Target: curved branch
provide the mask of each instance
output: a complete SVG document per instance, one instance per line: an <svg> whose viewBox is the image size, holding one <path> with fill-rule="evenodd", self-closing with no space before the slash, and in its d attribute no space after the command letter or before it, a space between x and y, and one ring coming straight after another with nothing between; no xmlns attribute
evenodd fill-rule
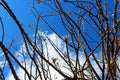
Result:
<svg viewBox="0 0 120 80"><path fill-rule="evenodd" d="M1 17L0 16L0 20L2 27L2 37L1 42L3 42L4 38L4 27L3 22Z"/></svg>

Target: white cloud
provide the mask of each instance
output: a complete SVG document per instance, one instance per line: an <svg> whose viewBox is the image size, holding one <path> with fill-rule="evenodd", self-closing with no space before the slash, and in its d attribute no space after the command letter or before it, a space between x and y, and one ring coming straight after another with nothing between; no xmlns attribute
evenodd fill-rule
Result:
<svg viewBox="0 0 120 80"><path fill-rule="evenodd" d="M43 40L44 51L46 59L48 54L49 56L49 61L53 63L53 59L57 59L56 63L59 63L60 69L65 73L71 76L73 76L73 74L67 69L68 68L70 68L67 66L67 64L63 61L53 47L47 39L44 33L43 32L39 32L41 35L45 40L44 42ZM54 33L52 34L47 34L48 38L61 50L62 50L63 53L66 51L64 47L65 47L65 45L63 41ZM53 80L62 80L63 78L62 76L51 67L48 68L50 68L51 76ZM16 71L18 75L21 80L25 80L24 77L24 72L19 66L16 70ZM90 60L94 68L101 77L101 72L96 63L92 58L91 56L91 60ZM82 66L84 64L86 59L84 55L83 56L83 52L78 52L80 53L79 57L80 65ZM31 62L32 61L28 58L29 59L25 62L27 63L27 67L28 71L30 71L30 67L29 69ZM6 80L13 80L13 76L10 71L9 74ZM22 43L20 50L18 51L22 52L22 51L26 52L25 47L24 43L23 45ZM72 59L76 59L75 58L74 52L71 51L70 53L71 53L70 55ZM32 72L34 76L36 72L35 73L36 68L37 67L33 66ZM22 60L21 56L22 57L18 52L17 55L19 55L20 60ZM90 73L86 71L85 72L84 70L85 74L89 75ZM46 49L46 46L45 42L47 43L47 47L48 49ZM120 59L119 57L118 60L118 64L120 60ZM99 58L96 59L100 60L100 55ZM66 66L67 67L67 68L66 68L63 66ZM95 56L98 57L98 55ZM47 66L44 67L47 68ZM38 79L36 80L41 80L39 79ZM119 66L120 68L120 63ZM48 50L48 52L46 51ZM100 65L102 65L101 63ZM27 78L26 80L28 80Z"/></svg>
<svg viewBox="0 0 120 80"><path fill-rule="evenodd" d="M60 64L64 64L62 60L59 59L59 57L57 53L52 46L48 40L46 39L46 40L48 51L50 57L50 61L53 62L52 59L57 58L60 60L57 60L59 63ZM56 34L52 33L54 34L50 34L46 35L53 41L51 42L55 42L53 43L58 46L59 49L62 49L63 48L63 44L62 40L59 39ZM56 80L60 80L64 78L63 77L51 67L50 66L50 71L52 74L51 75L52 79ZM16 52L17 59L21 61L22 62L21 60L23 60L23 56L20 54L24 52L26 53L25 46L25 44L22 44L20 48L19 52ZM18 75L21 80L24 80L24 71L19 67L20 68L16 68L17 75ZM14 78L12 74L11 73L10 71L9 74L7 78L7 80L13 80ZM26 61L28 67L30 67L31 61L29 60ZM47 58L47 49L45 48L44 48L44 52L46 55ZM34 65L33 67L33 76L35 73L35 69L36 69ZM45 39L47 37L45 37L44 33L40 32L40 35L42 33L41 37L42 35ZM46 45L44 41L43 46L45 47ZM66 71L63 67L62 70L66 72L67 70ZM29 68L28 71L30 71Z"/></svg>
<svg viewBox="0 0 120 80"><path fill-rule="evenodd" d="M23 69L19 67L16 69L16 72L20 80L25 80L25 73ZM27 60L26 64L27 66L26 67L28 72L30 73L30 67L31 61L29 60ZM15 80L11 72L10 71L6 80ZM32 72L33 74L34 72L33 76L35 73L35 67L31 68L33 69ZM29 80L27 76L26 79L27 80ZM34 80L33 78L32 80Z"/></svg>

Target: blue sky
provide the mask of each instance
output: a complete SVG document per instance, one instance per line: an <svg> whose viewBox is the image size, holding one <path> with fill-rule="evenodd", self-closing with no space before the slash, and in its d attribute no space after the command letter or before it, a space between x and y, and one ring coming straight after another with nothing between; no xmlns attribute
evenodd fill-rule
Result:
<svg viewBox="0 0 120 80"><path fill-rule="evenodd" d="M21 24L23 24L24 27L27 31L27 27L29 23L33 24L35 21L33 17L34 16L31 16L30 10L31 6L32 5L28 4L29 0L21 0L23 1L19 0L20 1L16 0L6 0L6 1L14 13L17 17ZM23 40L20 39L22 39L19 31L17 26L8 14L3 7L0 6L0 15L3 21L5 33L3 34L5 34L4 39L4 43L8 48L10 43L13 39L14 39L16 43L18 43ZM10 68L6 68L5 73L5 75L7 75L9 71L8 69ZM0 40L1 38L2 31L1 28L1 24L0 26ZM28 31L32 36L32 32L31 34L29 29ZM3 56L0 60L3 60L4 58ZM1 50L0 52L1 54ZM20 45L19 46L20 48Z"/></svg>
<svg viewBox="0 0 120 80"><path fill-rule="evenodd" d="M7 2L12 10L14 12L21 24L23 24L24 29L30 34L32 34L33 31L27 27L29 26L27 25L31 24L31 25L36 23L36 21L34 17L31 12L32 5L31 2L33 1L29 0L24 0L20 1L14 0L10 1L12 0L7 0ZM16 25L9 15L7 13L3 8L0 8L0 16L2 17L5 28L5 43L11 41L12 39L17 37L20 36L19 33L19 31ZM56 22L59 22L56 20L59 20L55 18L57 17L48 17L47 20L48 22L53 24L54 27L54 24L57 24L58 28L57 26L56 28L62 35L64 31L65 32L63 28L61 28L63 27L59 25L61 24ZM43 5L44 6L39 6L43 4L36 4L36 6L39 10L44 11L43 13L47 14L51 12L50 10ZM66 11L69 11L69 8L72 6L66 6ZM47 30L49 32L51 31L46 27L44 27L46 31ZM74 10L74 8L70 9L73 10ZM46 25L40 24L44 26ZM1 29L0 27L0 31L1 33ZM87 27L86 29L88 29ZM0 36L1 38L1 34ZM53 20L55 21L52 21Z"/></svg>
<svg viewBox="0 0 120 80"><path fill-rule="evenodd" d="M32 0L6 0L6 1L18 19L23 26L25 30L30 36L32 36L34 32L34 28L36 27L34 27L37 21L36 20L32 14L31 12L32 6ZM17 26L8 14L4 9L4 8L0 6L0 15L2 18L4 24L5 32L5 36L4 41L5 45L9 46L9 43L13 40L11 39L15 39L16 42L22 41L22 38L19 31ZM55 26L56 30L62 35L65 36L63 35L68 35L68 34L61 25L61 24L58 19L58 17L46 17L48 18L44 18L53 26ZM37 2L35 2L35 5L37 8L39 12L40 10L41 14L47 14L51 12L51 10L50 9L45 7L45 6L41 4L37 4ZM90 35L97 40L98 40L98 38L94 32L93 34L93 32L86 24L85 27L86 25L85 29L89 34ZM39 25L43 27L45 31L49 32L47 33L52 33L52 32L40 19L40 23ZM65 6L64 4L66 12L69 12L69 10L75 11L74 7L70 5ZM113 6L113 0L107 0L105 1L109 1L110 8L109 6L108 10L112 12ZM32 28L28 28L29 25L33 25ZM90 43L91 46L96 46L92 43ZM1 31L1 25L0 28L0 34L1 34L2 29ZM74 15L70 16L73 18L74 18ZM1 39L1 35L0 35L0 39ZM41 30L40 27L39 29ZM42 11L44 12L41 12Z"/></svg>
<svg viewBox="0 0 120 80"><path fill-rule="evenodd" d="M35 26L36 22L37 22L32 13L31 14L32 5L32 1L30 0L24 0L20 1L14 0L10 1L12 0L8 0L6 1L14 13L17 17L20 22L23 26L24 28L27 32L28 33L31 35L33 34L34 30L30 28L27 27L30 25L31 25ZM13 39L15 39L19 37L20 36L19 33L20 33L17 26L8 14L4 9L5 8L0 7L0 15L2 18L4 24L5 30L5 37L4 41L5 43L9 42ZM60 27L60 23L58 23L57 17L50 17L46 18L49 23L50 23L54 26L55 24L59 26L55 28L58 30L58 33L59 31L62 35L64 31L65 32L62 27L61 25ZM41 4L37 4L37 3L36 1L35 5L37 8L41 13L42 14L47 14L51 12L51 10L50 10L43 5ZM46 27L40 20L40 25L42 25L46 31L47 30L49 32L51 32L48 27ZM1 26L0 28L0 35L1 33ZM0 36L1 38L1 34ZM41 12L42 11L44 12Z"/></svg>
<svg viewBox="0 0 120 80"><path fill-rule="evenodd" d="M32 14L31 11L32 6L31 2L33 1L29 0L21 0L23 1L19 0L21 1L13 0L7 0L6 2L8 3L10 7L17 17L20 22L23 26L26 31L30 34L31 34L31 36L34 31L32 29L28 28L29 23L31 25L32 25L36 24L36 20ZM0 15L2 18L4 24L5 30L5 37L4 41L5 43L9 42L13 39L17 38L21 35L19 35L19 31L16 25L9 15L8 14L1 6L0 8ZM57 23L58 21L57 17L49 17L47 18L46 18L48 22L52 24L54 27L55 23L58 27L55 27L56 29L59 33L64 35L65 34L66 34L62 26L60 24L62 23ZM43 5L41 4L35 4L39 11L44 11L43 13L47 14L51 12L51 10L50 10ZM112 11L113 5L113 1L111 0L107 0L105 1L109 1L110 5L109 3L110 7L107 9L110 10ZM49 32L50 32L49 28L45 26L42 22L40 22L40 26L41 24L45 29L46 30ZM69 11L69 8L71 8L72 11L73 10L75 9L73 7L72 9L70 5L68 6L64 6L66 7L66 11ZM88 31L90 32L92 31L88 29L90 28L85 28L87 32ZM0 26L0 28L0 35L2 31L1 28ZM1 34L0 37L1 39ZM41 5L43 6L40 6ZM74 16L73 17L74 19Z"/></svg>
<svg viewBox="0 0 120 80"><path fill-rule="evenodd" d="M37 22L35 18L31 12L32 6L32 1L30 0L6 0L6 1L16 16L17 18L23 26L23 27L27 33L31 36L33 35L35 26ZM15 44L15 45L19 45L17 46L18 48L22 45L20 44L22 41L22 35L21 37L20 32L16 24L15 23L4 8L0 6L0 15L2 19L4 26L5 33L4 34L4 43L8 48L10 43L14 38ZM46 18L49 23L51 23L53 25L55 24L59 26L55 28L59 31L57 32L59 32L64 35L65 34L67 33L62 29L64 28L60 27L60 23L56 23L59 21L55 18L57 17L50 17ZM51 10L50 10L43 5L41 4L37 4L37 2L35 2L35 6L36 6L38 10L43 11L45 12L42 12L46 14L50 13ZM41 22L40 21L40 26L44 27L44 30L48 32L48 33L52 33L48 27ZM5 73L7 76L9 71L8 69L10 68L6 68ZM2 30L0 26L0 34L1 34L3 34L2 33ZM32 25L32 28L29 28L29 25ZM3 56L0 60L3 60L4 58ZM2 35L0 35L0 40L1 38L1 36ZM40 6L41 5L43 6ZM52 21L53 20L55 21Z"/></svg>
<svg viewBox="0 0 120 80"><path fill-rule="evenodd" d="M11 40L20 36L19 33L19 32L18 28L14 22L8 14L4 9L5 8L0 7L0 15L2 18L4 24L5 32L5 38L4 42L7 43L11 41ZM30 11L29 7L31 6L27 5L26 6L27 2L26 0L21 1L11 0L13 1L9 0L7 2L9 6L10 6L12 10L15 14L21 23L26 22L23 24L26 24L32 21L30 18L30 16L28 15ZM0 31L1 33L1 29Z"/></svg>

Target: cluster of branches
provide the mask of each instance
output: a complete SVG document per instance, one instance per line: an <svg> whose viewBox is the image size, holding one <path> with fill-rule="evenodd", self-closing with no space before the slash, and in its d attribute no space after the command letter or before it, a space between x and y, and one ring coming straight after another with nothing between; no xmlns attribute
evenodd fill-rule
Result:
<svg viewBox="0 0 120 80"><path fill-rule="evenodd" d="M46 15L41 15L37 9L33 4L32 12L35 17L37 21L36 28L34 39L30 39L30 37L23 28L21 24L16 17L8 5L4 0L1 0L0 4L8 13L15 22L16 23L23 38L25 46L25 48L29 57L31 61L30 71L28 71L26 64L26 58L25 60L26 53L21 53L24 59L24 65L15 57L13 52L9 49L14 45L11 43L10 47L6 47L3 42L4 40L4 25L1 18L2 28L3 32L2 39L0 42L0 46L8 63L10 69L13 75L16 80L20 80L20 79L15 70L11 58L15 61L15 62L25 73L25 79L28 78L29 80L33 79L48 80L46 79L52 80L50 68L51 67L56 70L59 74L63 76L65 80L76 80L80 79L84 80L102 80L108 80L110 79L115 80L120 79L118 75L119 72L120 74L120 68L118 63L117 63L120 53L119 54L120 44L120 40L119 36L120 30L119 11L118 9L119 1L120 0L114 0L114 6L113 13L109 12L107 5L106 6L107 2L102 2L102 0L96 0L92 1L84 0L83 1L79 0L72 0L74 1L64 0L63 2L58 0L54 0L40 1L38 0L39 4L43 4L50 8L55 13ZM65 43L66 53L62 52L46 34L46 39L45 40L38 32L39 22L39 20L42 20L59 38ZM43 41L45 42L46 40L47 39L53 47L54 49L63 61L67 64L66 66L68 70L73 74L69 75L63 72L61 68L58 68L58 65L54 64L56 60L56 58L52 59L53 61L52 63L49 59L49 56L44 56L51 53L44 53L43 48L47 48L49 46L43 46ZM45 18L46 17L50 16L58 16L62 24L61 24L64 28L69 34L66 38L63 38L52 26ZM63 4L69 5L74 7L75 11L69 10L71 11L67 12L66 11L62 5ZM98 49L102 52L98 54L102 57L99 61L94 52ZM95 70L94 66L91 61L91 59L94 61L100 71L101 75ZM83 65L82 65L80 60L78 56L83 55L85 56L85 61ZM73 59L70 55L70 50L75 53L74 54L75 57L73 61ZM35 67L36 69L36 74L32 75L32 68ZM0 78L1 78L5 79L4 75L2 72L3 69L0 69L1 73ZM41 46L39 47L36 41L40 41ZM91 30L92 31L85 31L85 27ZM89 34L91 34L91 32L95 34L95 38L94 36ZM80 51L84 53L82 55ZM44 66L47 65L47 68ZM37 15L34 14L37 13ZM92 43L93 45L90 44Z"/></svg>

